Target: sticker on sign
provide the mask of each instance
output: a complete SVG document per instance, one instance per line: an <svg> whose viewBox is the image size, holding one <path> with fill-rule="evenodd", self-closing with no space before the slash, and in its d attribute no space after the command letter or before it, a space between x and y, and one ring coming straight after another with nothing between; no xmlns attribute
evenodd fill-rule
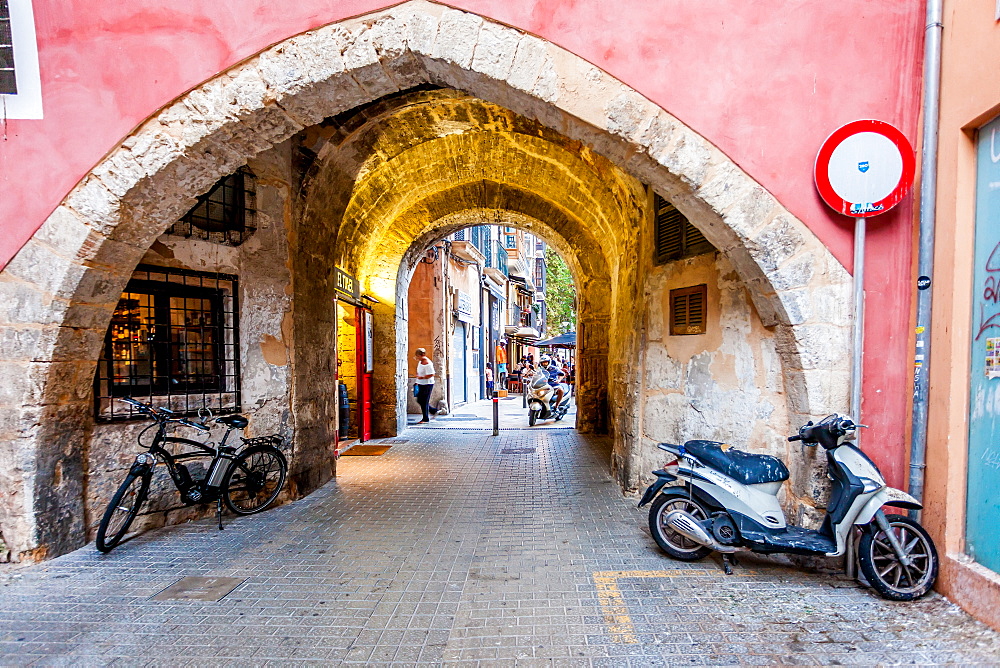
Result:
<svg viewBox="0 0 1000 668"><path fill-rule="evenodd" d="M845 215L853 217L869 217L883 213L899 203L912 185L915 166L913 150L905 136L894 127L884 122L872 120L859 120L842 126L825 141L817 156L814 174L817 188L824 201L832 208Z"/></svg>

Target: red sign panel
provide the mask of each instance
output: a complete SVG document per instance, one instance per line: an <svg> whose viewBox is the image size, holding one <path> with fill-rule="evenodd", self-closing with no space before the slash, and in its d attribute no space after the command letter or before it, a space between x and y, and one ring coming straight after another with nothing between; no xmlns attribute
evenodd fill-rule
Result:
<svg viewBox="0 0 1000 668"><path fill-rule="evenodd" d="M859 120L847 124L835 131L824 143L817 156L814 173L817 188L825 203L840 213L852 217L870 217L886 212L901 201L913 183L915 168L915 156L910 143L900 131L890 124L875 120Z"/></svg>

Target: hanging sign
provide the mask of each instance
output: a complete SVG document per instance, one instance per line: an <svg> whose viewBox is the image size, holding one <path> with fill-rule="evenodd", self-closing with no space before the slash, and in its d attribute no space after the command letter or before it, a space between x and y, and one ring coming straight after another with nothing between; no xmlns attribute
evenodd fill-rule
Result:
<svg viewBox="0 0 1000 668"><path fill-rule="evenodd" d="M910 143L900 131L890 124L875 120L859 120L847 124L835 131L823 144L817 156L814 171L816 187L825 203L840 213L854 218L875 216L886 212L901 201L913 183L915 168L915 156Z"/></svg>
<svg viewBox="0 0 1000 668"><path fill-rule="evenodd" d="M336 291L344 294L356 300L360 299L360 294L359 285L357 279L340 268L336 266L335 270L336 284Z"/></svg>

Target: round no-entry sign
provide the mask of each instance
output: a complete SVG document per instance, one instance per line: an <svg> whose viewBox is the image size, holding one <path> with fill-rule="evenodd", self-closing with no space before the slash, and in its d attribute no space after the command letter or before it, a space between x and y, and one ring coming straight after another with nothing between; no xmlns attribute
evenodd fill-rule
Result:
<svg viewBox="0 0 1000 668"><path fill-rule="evenodd" d="M914 152L906 137L892 125L878 120L859 120L847 124L835 131L823 144L817 156L814 172L817 189L825 202L838 212L851 217L870 217L886 212L901 201L913 183L915 164Z"/></svg>

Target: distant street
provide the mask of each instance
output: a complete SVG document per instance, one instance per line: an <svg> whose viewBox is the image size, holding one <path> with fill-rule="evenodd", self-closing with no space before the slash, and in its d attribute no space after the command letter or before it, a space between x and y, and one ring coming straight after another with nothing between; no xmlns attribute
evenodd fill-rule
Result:
<svg viewBox="0 0 1000 668"><path fill-rule="evenodd" d="M228 518L220 533L209 519L139 535L105 556L89 546L40 565L0 572L0 665L284 665L305 663L624 666L673 665L963 664L998 665L1000 637L935 594L914 604L888 602L844 577L798 571L764 559L745 558L731 577L712 559L687 565L660 554L646 530L646 513L622 495L608 471L610 440L578 435L567 422L528 429L519 397L502 401L501 435L492 438L488 402L455 408L454 414L402 432L383 456L342 456L336 479L308 497L254 517ZM171 600L165 589L187 575L231 578L235 589L220 600Z"/></svg>

